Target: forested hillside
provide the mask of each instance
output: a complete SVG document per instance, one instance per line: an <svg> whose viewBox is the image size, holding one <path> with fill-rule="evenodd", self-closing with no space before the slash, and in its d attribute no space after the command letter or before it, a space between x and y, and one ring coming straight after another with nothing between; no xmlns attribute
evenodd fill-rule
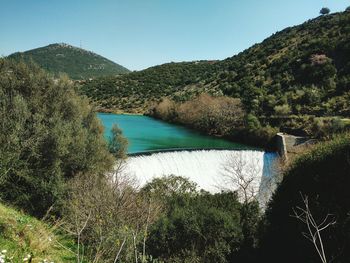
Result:
<svg viewBox="0 0 350 263"><path fill-rule="evenodd" d="M53 44L43 47L23 52L18 52L9 56L9 58L19 61L23 60L27 62L31 60L50 73L54 74L56 78L62 73L67 74L70 78L79 80L80 79L94 78L109 75L115 75L127 73L129 72L129 70L101 56L89 51L66 44L63 43L59 44Z"/></svg>
<svg viewBox="0 0 350 263"><path fill-rule="evenodd" d="M287 28L238 55L220 62L220 70L212 82L212 86L218 85L225 95L241 97L248 111L253 111L260 115L280 115L292 113L297 114L330 115L339 115L348 116L350 112L349 104L350 64L350 12L323 16L295 27Z"/></svg>
<svg viewBox="0 0 350 263"><path fill-rule="evenodd" d="M186 100L201 93L206 92L217 94L222 94L219 89L211 87L207 87L201 81L210 77L214 72L214 65L216 61L198 61L194 62L170 63L159 66L152 67L142 71L130 73L122 76L114 77L111 76L92 80L82 86L82 92L93 100L97 102L99 106L105 109L109 109L120 110L130 112L144 112L156 102L160 101L164 97L169 97L179 101Z"/></svg>
<svg viewBox="0 0 350 263"><path fill-rule="evenodd" d="M328 125L333 119L314 120L318 117L339 116L334 125L343 125L350 114L350 12L346 12L321 16L297 26L288 28L271 36L261 43L255 45L239 54L221 61L207 62L170 63L122 76L97 79L86 83L80 90L98 104L100 108L133 112L146 112L151 105L158 102L165 97L176 102L186 101L204 92L214 95L225 95L241 99L245 111L257 117L262 124L279 127L283 124L290 128L311 130L313 125ZM308 127L304 127L307 122Z"/></svg>

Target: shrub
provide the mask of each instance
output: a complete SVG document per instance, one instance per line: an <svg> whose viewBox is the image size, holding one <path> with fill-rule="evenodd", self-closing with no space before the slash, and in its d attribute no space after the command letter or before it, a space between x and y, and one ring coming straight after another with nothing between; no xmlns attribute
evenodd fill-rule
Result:
<svg viewBox="0 0 350 263"><path fill-rule="evenodd" d="M261 125L258 119L255 115L251 114L248 114L246 117L246 126L248 130L256 130L262 127L261 126Z"/></svg>
<svg viewBox="0 0 350 263"><path fill-rule="evenodd" d="M64 77L54 81L35 65L26 66L22 63L17 63L4 59L0 59L0 117L1 121L0 130L0 177L1 197L6 201L18 206L34 215L41 216L52 206L58 214L65 197L65 182L79 172L103 173L112 166L113 157L108 153L105 141L102 134L103 130L87 99L79 97L75 92L70 80Z"/></svg>
<svg viewBox="0 0 350 263"><path fill-rule="evenodd" d="M239 247L240 242L243 238L240 223L240 205L235 194L229 193L212 195L208 193L204 193L196 196L180 195L174 196L168 199L167 207L167 212L152 226L148 246L150 252L154 257L171 262L229 262L229 258Z"/></svg>
<svg viewBox="0 0 350 263"><path fill-rule="evenodd" d="M284 105L279 105L274 107L274 110L277 115L282 116L286 116L291 113L291 107L287 104L282 104Z"/></svg>
<svg viewBox="0 0 350 263"><path fill-rule="evenodd" d="M328 215L336 219L336 224L328 228L321 233L328 261L343 262L349 262L350 256L349 250L345 249L350 246L350 219L349 215L350 207L350 195L348 189L350 182L350 164L349 160L350 152L350 135L346 134L338 137L332 141L327 143L321 144L309 153L302 156L285 172L284 178L273 197L266 214L265 234L262 244L262 251L264 255L262 261L275 262L318 262L319 258L311 242L304 237L303 233L308 231L305 224L293 217L295 209L304 206L301 195L308 197L310 208L315 219L319 223Z"/></svg>

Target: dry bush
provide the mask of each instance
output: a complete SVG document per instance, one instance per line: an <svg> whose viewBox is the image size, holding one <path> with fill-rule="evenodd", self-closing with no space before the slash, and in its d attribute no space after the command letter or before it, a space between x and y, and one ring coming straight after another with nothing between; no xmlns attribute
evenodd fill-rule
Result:
<svg viewBox="0 0 350 263"><path fill-rule="evenodd" d="M190 126L194 126L195 128L209 132L210 134L223 135L229 134L233 129L242 128L244 123L243 122L245 113L244 112L240 100L223 96L217 97L213 97L207 94L201 94L196 98L181 104L177 107L178 122L186 124Z"/></svg>
<svg viewBox="0 0 350 263"><path fill-rule="evenodd" d="M159 205L152 200L139 194L135 180L131 177L123 173L119 172L104 176L82 174L74 178L70 183L70 192L64 216L65 224L65 229L75 236L78 244L77 255L78 262L82 262L85 253L88 258L94 262L115 262L119 259L128 262L133 261L146 256L145 246L147 235L149 225L158 217Z"/></svg>
<svg viewBox="0 0 350 263"><path fill-rule="evenodd" d="M164 98L154 109L154 113L156 116L165 120L170 120L173 118L176 111L176 106L175 102L167 98Z"/></svg>

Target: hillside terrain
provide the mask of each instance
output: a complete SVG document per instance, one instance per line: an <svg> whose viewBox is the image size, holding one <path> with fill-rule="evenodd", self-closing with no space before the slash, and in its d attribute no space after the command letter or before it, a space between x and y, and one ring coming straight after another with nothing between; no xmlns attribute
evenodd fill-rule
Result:
<svg viewBox="0 0 350 263"><path fill-rule="evenodd" d="M54 74L56 78L61 73L67 74L70 78L78 80L81 79L86 79L110 75L115 75L128 73L129 70L101 56L89 51L66 44L62 43L58 44L53 44L46 46L23 52L17 52L9 56L9 58L14 59L18 61L23 60L27 62L31 60L50 73Z"/></svg>
<svg viewBox="0 0 350 263"><path fill-rule="evenodd" d="M133 72L122 76L98 78L87 82L81 88L82 93L86 95L96 102L103 109L110 109L131 112L144 113L153 105L165 97L169 97L180 101L187 100L192 97L201 93L206 92L214 94L221 94L219 88L207 87L204 84L199 87L199 83L204 79L210 78L213 73L215 68L212 66L218 61L196 61L194 62L186 62L174 63L174 62L152 67L138 72Z"/></svg>
<svg viewBox="0 0 350 263"><path fill-rule="evenodd" d="M48 225L39 220L0 203L0 256L3 256L4 261L0 260L2 262L75 262L75 253L71 250L74 245L74 241L59 233L57 227Z"/></svg>
<svg viewBox="0 0 350 263"><path fill-rule="evenodd" d="M287 28L273 35L265 40L234 56L221 61L208 61L165 64L122 76L101 78L89 81L81 87L81 92L89 97L99 105L101 109L107 109L115 111L137 112L146 113L150 106L160 101L165 97L176 102L180 102L188 100L203 92L215 95L224 95L241 99L246 112L257 116L264 125L280 126L282 122L293 128L302 128L303 124L313 121L313 117L339 116L340 120L350 116L350 12L343 12L319 17L297 26Z"/></svg>

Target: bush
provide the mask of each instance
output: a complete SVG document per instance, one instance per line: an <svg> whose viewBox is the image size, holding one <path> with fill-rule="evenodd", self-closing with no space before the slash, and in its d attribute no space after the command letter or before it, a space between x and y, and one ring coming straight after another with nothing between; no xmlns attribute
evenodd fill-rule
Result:
<svg viewBox="0 0 350 263"><path fill-rule="evenodd" d="M174 197L168 200L168 206L166 214L163 216L152 226L148 246L150 252L154 257L159 258L168 262L227 262L234 251L238 250L240 242L243 238L240 223L240 205L235 195L231 193L213 195L205 193L196 196L180 195Z"/></svg>
<svg viewBox="0 0 350 263"><path fill-rule="evenodd" d="M291 113L291 107L287 104L283 104L285 105L279 105L274 107L274 110L277 115L282 116L286 116Z"/></svg>
<svg viewBox="0 0 350 263"><path fill-rule="evenodd" d="M43 216L51 206L58 214L65 197L66 186L65 182L79 172L103 173L112 166L113 158L108 152L105 141L102 134L103 130L95 114L89 105L88 100L77 96L71 83L66 77L54 81L35 65L28 66L5 59L0 59L0 177L1 198L37 216Z"/></svg>
<svg viewBox="0 0 350 263"><path fill-rule="evenodd" d="M312 120L310 130L311 128L311 133L317 138L330 138L338 133L343 132L345 129L345 125L343 121L339 117L336 117L332 118L315 118Z"/></svg>
<svg viewBox="0 0 350 263"><path fill-rule="evenodd" d="M261 126L261 125L257 117L252 114L248 114L246 117L246 125L247 129L253 131L253 130L257 130L262 127Z"/></svg>
<svg viewBox="0 0 350 263"><path fill-rule="evenodd" d="M155 179L144 187L141 192L155 200L159 200L162 204L163 212L158 220L151 226L150 231L149 238L147 242L147 250L153 257L166 262L238 262L242 261L247 262L254 257L253 251L256 244L256 232L258 223L260 220L260 212L258 204L254 202L242 204L238 201L237 193L227 192L212 194L204 191L198 192L194 183L185 178L176 176L169 176Z"/></svg>
<svg viewBox="0 0 350 263"><path fill-rule="evenodd" d="M265 234L262 245L262 250L264 257L262 261L275 262L318 262L320 261L312 243L303 236L303 233L308 231L305 224L293 217L295 209L304 206L301 195L308 197L311 211L317 222L321 222L327 215L331 214L336 220L336 224L328 228L321 233L328 261L343 262L349 262L350 256L350 252L346 248L350 247L350 219L349 215L350 207L350 195L348 189L350 182L350 164L349 160L350 152L350 135L346 134L338 137L329 143L322 144L317 147L311 152L300 157L289 169L285 174L282 182L273 197L266 214Z"/></svg>
<svg viewBox="0 0 350 263"><path fill-rule="evenodd" d="M152 115L167 121L177 122L207 133L217 135L228 135L232 130L239 129L243 127L244 112L240 100L223 96L218 97L214 97L208 94L202 94L197 97L184 103L175 103L167 99L164 100L154 108Z"/></svg>

